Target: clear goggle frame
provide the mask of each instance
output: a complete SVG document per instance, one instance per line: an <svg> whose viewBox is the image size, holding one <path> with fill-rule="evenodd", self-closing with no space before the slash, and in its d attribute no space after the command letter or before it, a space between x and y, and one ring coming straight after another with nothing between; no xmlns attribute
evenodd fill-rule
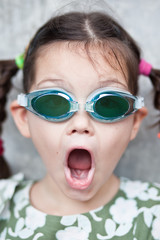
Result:
<svg viewBox="0 0 160 240"><path fill-rule="evenodd" d="M127 117L135 112L144 106L144 98L142 97L132 95L130 92L121 89L105 87L96 90L89 95L84 105L84 110L88 112L92 118L98 121L103 122L109 123L119 121ZM60 88L49 88L47 89L36 90L27 94L20 93L17 99L20 106L24 107L41 118L53 122L59 122L64 121L68 119L74 115L79 109L80 105L76 100L74 96L68 92Z"/></svg>

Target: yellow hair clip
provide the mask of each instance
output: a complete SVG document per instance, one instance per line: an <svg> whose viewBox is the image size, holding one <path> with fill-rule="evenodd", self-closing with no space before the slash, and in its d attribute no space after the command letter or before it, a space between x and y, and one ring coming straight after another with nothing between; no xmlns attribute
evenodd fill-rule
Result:
<svg viewBox="0 0 160 240"><path fill-rule="evenodd" d="M20 55L15 58L15 62L17 66L19 69L23 69L24 63L24 54L22 54Z"/></svg>

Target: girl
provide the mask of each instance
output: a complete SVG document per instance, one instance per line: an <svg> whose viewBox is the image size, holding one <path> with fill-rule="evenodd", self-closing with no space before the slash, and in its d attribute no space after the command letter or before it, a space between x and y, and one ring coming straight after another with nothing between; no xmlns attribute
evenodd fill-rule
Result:
<svg viewBox="0 0 160 240"><path fill-rule="evenodd" d="M160 239L160 189L158 185L116 177L113 172L129 142L135 138L143 119L147 114L147 110L144 106L143 97L137 96L138 90L138 74L148 75L152 82L155 90L155 107L160 110L160 89L159 70L154 70L150 64L141 59L141 53L136 43L126 31L113 19L105 13L97 12L86 13L78 12L71 12L51 19L37 31L23 55L14 60L8 61L1 61L1 124L5 118L4 106L6 101L6 96L11 86L11 77L16 74L19 68L23 68L23 79L24 93L18 95L17 99L11 105L11 111L15 122L19 130L24 137L31 138L45 165L47 172L46 176L40 181L24 181L21 174L13 176L7 180L0 180L0 239L56 239L61 240L132 239L136 240L149 239ZM3 148L1 139L1 178L6 178L11 174L3 157Z"/></svg>

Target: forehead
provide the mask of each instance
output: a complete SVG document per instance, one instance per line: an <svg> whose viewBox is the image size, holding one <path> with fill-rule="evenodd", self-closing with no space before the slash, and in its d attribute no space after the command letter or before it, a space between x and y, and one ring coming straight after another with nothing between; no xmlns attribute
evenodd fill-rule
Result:
<svg viewBox="0 0 160 240"><path fill-rule="evenodd" d="M100 47L95 44L87 44L75 42L56 42L41 48L38 52L35 68L35 84L38 84L42 81L48 79L61 79L71 84L78 81L80 78L82 82L89 84L88 78L95 83L111 82L111 79L115 84L119 82L127 88L127 73L125 64L123 59L119 56L118 62L116 57L113 54L110 48L106 47L104 55L104 48Z"/></svg>

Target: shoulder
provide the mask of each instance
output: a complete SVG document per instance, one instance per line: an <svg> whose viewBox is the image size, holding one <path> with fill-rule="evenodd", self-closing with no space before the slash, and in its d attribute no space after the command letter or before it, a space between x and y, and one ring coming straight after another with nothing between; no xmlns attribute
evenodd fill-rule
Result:
<svg viewBox="0 0 160 240"><path fill-rule="evenodd" d="M121 178L120 190L123 191L126 196L126 198L131 199L136 199L143 202L152 201L160 204L160 185L159 183L155 183L139 181L140 180L136 181L130 180L126 178Z"/></svg>
<svg viewBox="0 0 160 240"><path fill-rule="evenodd" d="M133 217L135 224L137 233L140 237L143 231L143 234L149 234L155 239L160 239L160 227L159 229L160 223L160 185L159 183L155 183L138 181L134 181L127 179L123 178L121 182L120 189L123 191L126 201L128 201L129 210L133 213ZM144 229L148 228L148 232Z"/></svg>
<svg viewBox="0 0 160 240"><path fill-rule="evenodd" d="M136 238L134 239L156 239L156 240L160 239L160 227L159 229L160 223L160 184L147 182L137 181L133 181L126 178L121 178L120 189L116 196L113 200L109 210L112 219L114 223L119 224L117 231L120 229L120 226L128 227L128 232L128 234L130 230ZM120 230L125 232L126 228Z"/></svg>
<svg viewBox="0 0 160 240"><path fill-rule="evenodd" d="M6 205L13 197L15 193L17 186L19 186L23 181L24 177L22 173L18 173L20 174L17 174L8 179L4 179L0 180L0 214L2 213Z"/></svg>

